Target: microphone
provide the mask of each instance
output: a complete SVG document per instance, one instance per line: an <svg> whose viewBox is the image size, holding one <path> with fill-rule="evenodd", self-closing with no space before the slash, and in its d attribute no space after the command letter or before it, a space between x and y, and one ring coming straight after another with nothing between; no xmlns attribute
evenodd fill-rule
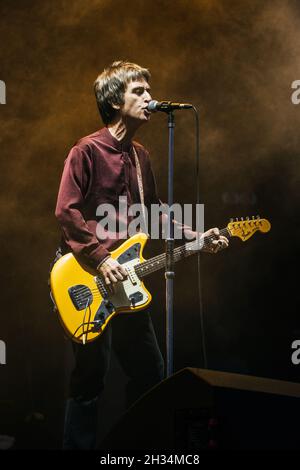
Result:
<svg viewBox="0 0 300 470"><path fill-rule="evenodd" d="M147 107L147 110L151 112L158 112L156 111L169 112L175 110L185 109L189 109L193 107L193 105L185 103L176 103L169 101L165 101L159 102L155 100L151 100L153 101L150 101Z"/></svg>

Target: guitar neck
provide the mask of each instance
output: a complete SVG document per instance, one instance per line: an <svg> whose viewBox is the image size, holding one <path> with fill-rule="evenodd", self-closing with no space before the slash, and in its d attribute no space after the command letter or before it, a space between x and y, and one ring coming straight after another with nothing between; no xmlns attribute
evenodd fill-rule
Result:
<svg viewBox="0 0 300 470"><path fill-rule="evenodd" d="M201 246L199 240L195 240L187 243L179 247L174 249L174 262L177 262L184 258L197 253L207 246L216 236L207 236L201 239ZM167 254L163 253L141 263L135 266L135 270L137 274L140 279L152 273L161 269L165 268L166 262L166 255ZM220 229L220 234L228 238L232 236L231 235L227 228Z"/></svg>

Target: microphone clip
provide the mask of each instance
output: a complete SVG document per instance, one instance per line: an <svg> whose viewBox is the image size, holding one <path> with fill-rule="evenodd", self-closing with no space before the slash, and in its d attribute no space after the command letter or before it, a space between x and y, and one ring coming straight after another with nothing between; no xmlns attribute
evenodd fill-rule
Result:
<svg viewBox="0 0 300 470"><path fill-rule="evenodd" d="M159 111L167 113L170 113L175 110L186 109L190 109L194 106L193 105L186 103L177 103L169 101L163 101L159 102L154 100L150 101L150 102L148 106L148 110L152 112L156 112Z"/></svg>

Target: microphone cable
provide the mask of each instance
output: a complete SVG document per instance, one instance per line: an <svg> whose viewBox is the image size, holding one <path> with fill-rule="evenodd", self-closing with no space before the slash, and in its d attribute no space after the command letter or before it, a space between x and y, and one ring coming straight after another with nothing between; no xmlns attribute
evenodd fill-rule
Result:
<svg viewBox="0 0 300 470"><path fill-rule="evenodd" d="M197 279L198 291L199 311L201 330L202 353L203 359L204 368L207 369L208 368L207 357L207 353L204 322L203 304L202 295L201 274L201 270L200 255L201 251L198 251L197 256ZM196 160L196 205L200 204L200 135L199 116L197 108L195 106L191 106L194 112L195 119L196 133L196 150L195 154Z"/></svg>

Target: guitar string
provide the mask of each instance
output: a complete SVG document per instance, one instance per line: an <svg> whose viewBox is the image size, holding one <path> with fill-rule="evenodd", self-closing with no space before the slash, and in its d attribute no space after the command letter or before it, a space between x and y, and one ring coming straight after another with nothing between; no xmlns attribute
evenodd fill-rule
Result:
<svg viewBox="0 0 300 470"><path fill-rule="evenodd" d="M142 275L146 275L152 272L157 270L157 264L161 264L161 261L165 261L166 254L164 253L160 255L135 266L134 267L135 273L137 268L147 269L148 270ZM180 260L182 257L182 255L187 256L192 254L193 249L190 247L195 246L196 249L200 240L195 240L179 247L174 250L174 261ZM86 335L86 339L91 331L84 330L84 326L88 326L98 324L94 321L90 321L86 322L84 321L87 309L88 306L90 311L90 306L87 302L84 314L83 323L79 325L72 336L73 338L81 327L83 330L80 336ZM98 282L101 281L101 286L97 287L99 288L90 290L90 292L94 292L94 297L101 296L102 293L102 297L107 295L107 288L103 285L103 281L98 278ZM208 241L215 240L215 235L204 237L202 248L206 246ZM227 231L227 236L231 237L231 233L226 228L221 230L220 229L220 234L225 234ZM156 262L156 266L152 263L154 258ZM83 288L77 292L85 290L87 288ZM105 290L105 293L101 292L101 290Z"/></svg>
<svg viewBox="0 0 300 470"><path fill-rule="evenodd" d="M174 250L174 261L176 261L176 258L180 259L182 254L187 255L192 254L188 252L193 250L190 248L193 246L197 247L200 240L196 240L188 243L189 248L187 250L186 244L179 247ZM82 333L77 338L84 336L88 339L90 331L84 330L85 325L86 326L94 325L98 322L93 321L85 322L85 317L88 306L90 311L90 306L87 301L83 319L83 323L79 325L71 337L75 337L77 332L82 328ZM92 292L94 298L104 296L100 289L103 289L103 281L98 278L98 282L102 282L98 289L91 289L90 292ZM166 255L164 253L155 257L157 265L158 264L165 260ZM143 264L144 266L147 262L151 262L147 268L148 269L147 274L157 269L150 268L153 262L153 258L152 260L146 260ZM212 235L204 238L203 243L203 247L210 240L214 240L215 236ZM83 292L87 288L83 288L78 290L79 294ZM219 232L224 234L228 229L224 229ZM228 231L228 235L231 236L229 232ZM136 265L140 267L142 265ZM104 287L105 291L107 289Z"/></svg>
<svg viewBox="0 0 300 470"><path fill-rule="evenodd" d="M194 251L198 251L199 241L201 244L201 239L199 239L188 243L179 247L174 250L174 261L180 260L182 254L187 256L192 255ZM140 264L138 263L136 267L139 272L146 268L146 272L140 274L146 275L157 270L155 264L159 264L163 261L165 261L166 256L164 252L163 254L157 256ZM203 243L202 248L207 245L208 240L215 240L215 236L209 236L204 239ZM221 235L227 232L229 237L231 236L227 229L222 229L220 232Z"/></svg>
<svg viewBox="0 0 300 470"><path fill-rule="evenodd" d="M167 254L163 253L150 259L138 264L134 266L134 270L137 275L141 275L144 277L158 270L157 266L162 264L162 262L165 262L166 255ZM194 240L174 249L174 262L178 261L182 259L182 255L187 256L191 255L197 248L202 239ZM106 284L102 282L101 287L90 289L89 291L95 296L103 294L100 289L104 289L107 290ZM207 246L208 241L212 241L216 240L215 235L211 235L205 237L203 241L203 247ZM226 227L220 230L220 236L225 234L229 237L232 236ZM83 294L86 289L86 287L77 290L78 295ZM101 282L101 278L98 276L98 282Z"/></svg>
<svg viewBox="0 0 300 470"><path fill-rule="evenodd" d="M138 264L134 266L135 273L139 276L139 274L145 276L157 270L157 266L163 262L165 262L165 253L164 253L149 260L146 260L142 263ZM182 257L182 255L187 256L192 255L195 247L196 250L199 244L199 240L196 240L176 248L174 251L174 261L179 261ZM106 290L107 288L103 281L101 287L97 288L90 289L91 293L96 295L101 288ZM205 237L203 244L204 248L206 246L209 240L214 240L216 236L213 235ZM79 295L84 293L87 287L83 287L79 289L76 291ZM227 234L230 238L231 235L226 228L220 231L220 234L228 232ZM98 276L98 282L101 282L101 278ZM188 248L185 247L188 245ZM144 270L144 272L140 272Z"/></svg>
<svg viewBox="0 0 300 470"><path fill-rule="evenodd" d="M144 276L153 272L157 271L157 265L162 263L165 259L166 255L163 253L159 255L134 266L134 269L137 275L138 275L137 271L145 270L145 272L140 273ZM174 261L177 261L181 259L181 255L190 256L197 248L201 239L198 240L194 240L186 244L179 247L175 248L174 253ZM102 283L101 287L97 288L89 289L92 294L102 293L98 291L101 289L101 288L107 290L106 286L103 282L99 276L97 281ZM203 245L202 247L205 247L209 241L215 240L215 235L211 235L204 238ZM77 290L77 294L82 294L86 291L87 287L83 287ZM231 236L226 227L225 229L220 230L220 234L223 234L227 232L227 236ZM188 248L185 247L188 245Z"/></svg>

